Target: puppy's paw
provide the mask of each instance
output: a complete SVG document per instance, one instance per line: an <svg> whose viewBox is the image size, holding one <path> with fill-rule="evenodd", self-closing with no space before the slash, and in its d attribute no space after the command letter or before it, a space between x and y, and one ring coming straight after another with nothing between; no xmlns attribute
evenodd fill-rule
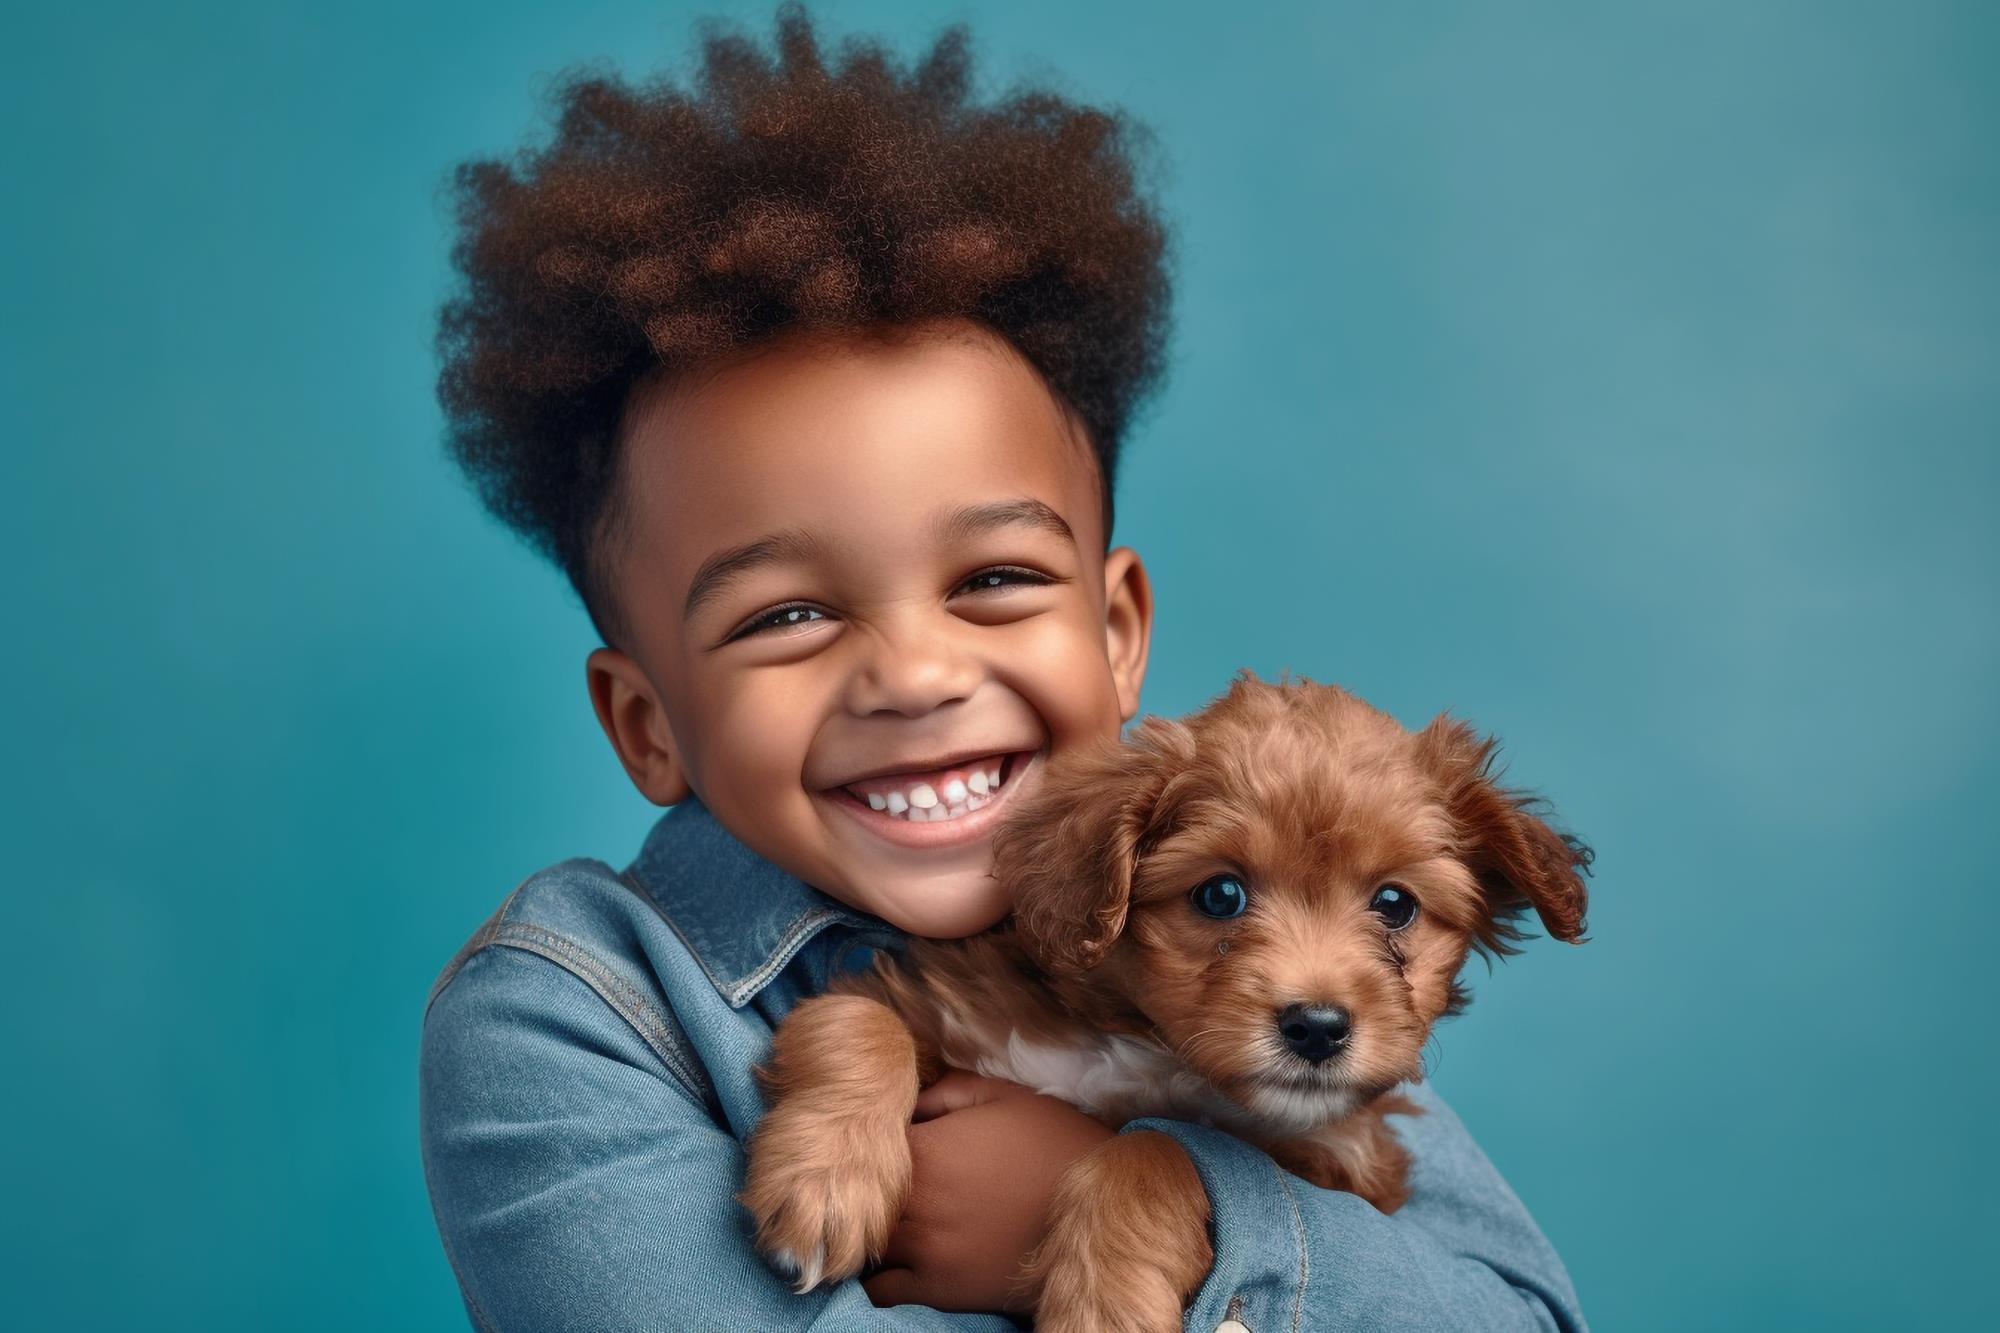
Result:
<svg viewBox="0 0 2000 1333"><path fill-rule="evenodd" d="M1051 1207L1049 1228L1027 1270L1036 1298L1036 1333L1173 1333L1182 1328L1185 1303L1205 1279L1214 1257L1207 1233L1208 1199L1198 1174L1180 1146L1162 1133L1136 1132L1111 1140L1073 1165L1063 1178Z"/></svg>
<svg viewBox="0 0 2000 1333"><path fill-rule="evenodd" d="M825 1249L821 1248L806 1256L801 1256L788 1250L776 1250L767 1255L773 1266L793 1284L794 1291L801 1294L811 1290L821 1281L824 1274L826 1257Z"/></svg>
<svg viewBox="0 0 2000 1333"><path fill-rule="evenodd" d="M766 1117L752 1137L745 1189L739 1197L757 1220L756 1245L801 1293L854 1276L880 1255L903 1206L911 1178L911 1162L904 1124L884 1117L836 1117L779 1107Z"/></svg>
<svg viewBox="0 0 2000 1333"><path fill-rule="evenodd" d="M1038 1333L1178 1333L1184 1325L1184 1301L1156 1266L1145 1263L1115 1265L1109 1270L1092 1269L1089 1259L1074 1255L1054 1257L1040 1275L1045 1279L1033 1326Z"/></svg>

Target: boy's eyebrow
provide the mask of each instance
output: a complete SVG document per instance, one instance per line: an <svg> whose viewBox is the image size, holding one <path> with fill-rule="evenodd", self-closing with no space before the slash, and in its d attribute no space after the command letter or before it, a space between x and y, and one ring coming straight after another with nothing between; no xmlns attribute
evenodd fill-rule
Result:
<svg viewBox="0 0 2000 1333"><path fill-rule="evenodd" d="M810 563L823 557L824 546L812 532L794 529L771 534L754 541L718 552L703 562L691 581L683 610L683 620L690 620L736 578L757 568L776 562ZM940 545L957 545L999 528L1020 525L1045 530L1075 544L1072 528L1055 509L1040 500L1024 498L959 507L940 515L933 528Z"/></svg>
<svg viewBox="0 0 2000 1333"><path fill-rule="evenodd" d="M718 552L703 562L692 579L683 610L683 620L691 620L699 609L722 592L730 582L753 569L775 562L809 563L820 557L824 547L811 532L794 529L771 534L752 542Z"/></svg>
<svg viewBox="0 0 2000 1333"><path fill-rule="evenodd" d="M949 545L967 541L992 530L1013 525L1026 525L1049 531L1075 545L1075 538L1070 526L1057 511L1042 501L1025 498L960 507L939 516L935 530L940 544Z"/></svg>

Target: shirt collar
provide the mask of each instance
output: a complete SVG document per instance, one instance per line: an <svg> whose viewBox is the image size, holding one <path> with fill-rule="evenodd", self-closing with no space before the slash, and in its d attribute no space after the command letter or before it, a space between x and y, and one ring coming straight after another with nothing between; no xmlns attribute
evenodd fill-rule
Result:
<svg viewBox="0 0 2000 1333"><path fill-rule="evenodd" d="M658 908L727 1003L740 1009L777 976L807 942L830 926L841 925L892 936L898 933L883 921L845 906L767 860L736 838L692 795L661 815L624 878Z"/></svg>

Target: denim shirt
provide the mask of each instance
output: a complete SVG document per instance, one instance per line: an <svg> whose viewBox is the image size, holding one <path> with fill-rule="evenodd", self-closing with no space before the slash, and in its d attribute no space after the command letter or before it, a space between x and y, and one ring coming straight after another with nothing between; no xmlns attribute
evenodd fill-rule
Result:
<svg viewBox="0 0 2000 1333"><path fill-rule="evenodd" d="M999 1314L951 1314L916 1305L876 1309L854 1279L798 1296L754 1252L747 1212L734 1200L744 1172L743 1145L763 1109L751 1071L787 1010L842 969L903 942L892 926L833 901L749 850L694 799L666 811L624 873L596 860L568 860L523 882L446 966L432 990L422 1032L420 1075L422 1157L436 1219L473 1325L482 1330L1013 1330ZM1403 1088L1427 1114L1391 1120L1413 1153L1410 1202L1388 1217L1352 1194L1321 1189L1283 1171L1263 1152L1220 1130L1158 1118L1131 1123L1169 1133L1186 1148L1211 1197L1215 1264L1186 1315L1190 1331L1583 1329L1583 1321L1561 1260L1457 1118L1425 1084Z"/></svg>

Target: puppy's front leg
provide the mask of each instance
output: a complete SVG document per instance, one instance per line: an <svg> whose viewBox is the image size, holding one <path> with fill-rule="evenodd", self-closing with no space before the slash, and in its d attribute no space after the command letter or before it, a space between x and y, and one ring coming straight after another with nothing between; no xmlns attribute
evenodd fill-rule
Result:
<svg viewBox="0 0 2000 1333"><path fill-rule="evenodd" d="M771 1060L756 1072L770 1107L749 1140L746 1185L739 1198L757 1220L757 1247L795 1279L798 1292L852 1276L881 1254L909 1190L912 1167L907 1135L919 1086L918 1046L904 1022L887 1006L859 995L825 994L800 1002L777 1030Z"/></svg>
<svg viewBox="0 0 2000 1333"><path fill-rule="evenodd" d="M1209 1200L1197 1171L1177 1142L1155 1131L1136 1131L1113 1138L1071 1166L1057 1188L1045 1237L1029 1262L1028 1275L1037 1292L1037 1333L1172 1333L1182 1327L1184 1307L1209 1272L1214 1256L1208 1236Z"/></svg>
<svg viewBox="0 0 2000 1333"><path fill-rule="evenodd" d="M1384 1094L1351 1117L1322 1128L1309 1138L1260 1143L1281 1167L1322 1188L1351 1192L1365 1199L1385 1215L1395 1212L1408 1200L1409 1153L1384 1118L1391 1113L1417 1117L1423 1109L1400 1094Z"/></svg>

